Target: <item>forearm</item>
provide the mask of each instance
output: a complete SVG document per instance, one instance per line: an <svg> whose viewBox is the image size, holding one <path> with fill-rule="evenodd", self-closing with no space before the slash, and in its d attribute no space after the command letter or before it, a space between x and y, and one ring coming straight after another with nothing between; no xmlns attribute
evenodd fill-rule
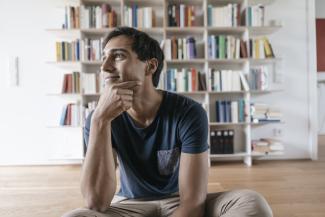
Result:
<svg viewBox="0 0 325 217"><path fill-rule="evenodd" d="M93 209L100 211L105 211L108 207L115 193L116 189L116 179L115 166L111 141L111 122L104 122L93 118L91 125L88 148L85 160L83 165L81 177L81 190L87 207Z"/></svg>

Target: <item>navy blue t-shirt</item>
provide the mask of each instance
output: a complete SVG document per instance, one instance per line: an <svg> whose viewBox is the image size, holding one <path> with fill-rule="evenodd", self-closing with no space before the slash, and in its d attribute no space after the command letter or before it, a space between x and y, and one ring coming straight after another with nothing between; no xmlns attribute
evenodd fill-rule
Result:
<svg viewBox="0 0 325 217"><path fill-rule="evenodd" d="M156 197L165 196L173 193L178 192L178 178L180 153L200 153L206 151L208 147L207 139L208 135L208 122L206 113L200 104L191 99L171 92L163 91L163 98L155 118L151 124L145 128L141 128L137 126L131 116L126 112L124 112L112 121L111 131L112 135L112 145L117 154L119 163L121 188L118 195L129 198L152 197ZM91 113L87 119L84 131L84 136L86 144L88 143L90 127Z"/></svg>

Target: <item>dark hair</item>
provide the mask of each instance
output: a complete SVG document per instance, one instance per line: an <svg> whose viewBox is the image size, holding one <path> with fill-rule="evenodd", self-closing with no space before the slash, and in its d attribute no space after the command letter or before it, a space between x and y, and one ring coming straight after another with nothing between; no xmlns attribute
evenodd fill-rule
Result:
<svg viewBox="0 0 325 217"><path fill-rule="evenodd" d="M148 60L152 58L156 58L158 60L158 64L157 68L152 77L153 84L156 88L157 87L159 82L159 77L163 67L164 55L162 50L159 45L158 41L152 38L147 34L146 33L130 27L117 27L108 34L103 41L103 49L109 41L113 38L122 35L124 35L128 37L133 40L132 49L137 55L139 59L139 60L144 61Z"/></svg>

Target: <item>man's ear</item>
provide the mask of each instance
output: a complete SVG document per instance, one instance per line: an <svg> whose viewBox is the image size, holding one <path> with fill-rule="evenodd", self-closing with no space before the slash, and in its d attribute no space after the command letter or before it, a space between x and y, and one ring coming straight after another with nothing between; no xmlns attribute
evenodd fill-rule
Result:
<svg viewBox="0 0 325 217"><path fill-rule="evenodd" d="M155 58L151 58L153 59L147 60L146 65L146 69L145 74L147 75L152 74L157 70L158 64L158 60Z"/></svg>

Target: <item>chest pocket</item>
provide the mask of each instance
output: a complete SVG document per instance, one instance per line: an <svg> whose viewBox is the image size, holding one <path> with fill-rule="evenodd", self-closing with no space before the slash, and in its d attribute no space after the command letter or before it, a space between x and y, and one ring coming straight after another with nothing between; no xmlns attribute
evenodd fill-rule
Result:
<svg viewBox="0 0 325 217"><path fill-rule="evenodd" d="M179 148L173 148L175 149L167 150L160 150L157 152L157 156L159 173L162 175L169 175L173 173L177 168L179 164L180 152Z"/></svg>

